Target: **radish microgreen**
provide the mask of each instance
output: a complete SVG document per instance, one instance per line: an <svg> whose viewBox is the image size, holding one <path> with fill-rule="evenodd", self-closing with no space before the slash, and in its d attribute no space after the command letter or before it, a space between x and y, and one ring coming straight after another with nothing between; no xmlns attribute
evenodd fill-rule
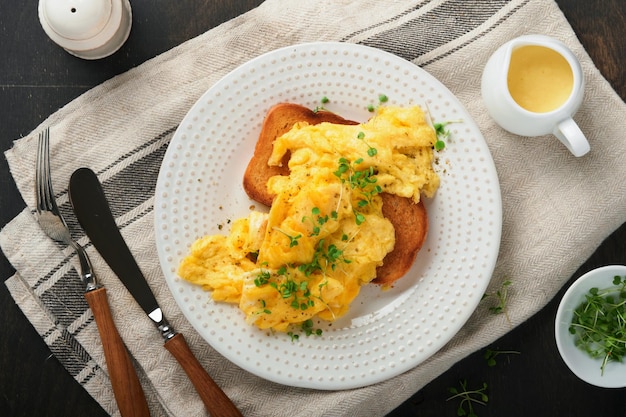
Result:
<svg viewBox="0 0 626 417"><path fill-rule="evenodd" d="M277 227L273 228L284 235L289 239L290 243L289 247L291 248L294 247L298 245L298 240L303 236L300 234L293 236L289 234Z"/></svg>
<svg viewBox="0 0 626 417"><path fill-rule="evenodd" d="M464 380L459 382L461 390L454 387L448 388L448 391L453 395L445 400L448 401L455 399L461 399L457 409L457 416L478 417L474 410L473 405L476 404L485 405L488 401L488 395L486 394L487 384L483 383L481 388L477 389L467 389L467 380Z"/></svg>
<svg viewBox="0 0 626 417"><path fill-rule="evenodd" d="M446 145L446 141L450 138L451 132L447 127L449 124L462 122L461 120L457 120L453 121L449 121L436 123L432 124L436 134L437 139L433 148L437 151L442 151Z"/></svg>
<svg viewBox="0 0 626 417"><path fill-rule="evenodd" d="M508 322L510 323L510 319L508 315L507 304L508 291L508 287L512 285L511 280L507 280L502 283L501 289L491 293L485 293L482 298L483 300L491 297L495 297L497 301L497 304L489 307L489 311L493 314L504 314Z"/></svg>
<svg viewBox="0 0 626 417"><path fill-rule="evenodd" d="M615 276L613 280L614 287L604 289L592 288L585 294L585 299L574 311L572 322L568 331L574 336L575 345L592 357L602 359L600 369L603 376L607 362L622 362L626 352L626 277Z"/></svg>
<svg viewBox="0 0 626 417"><path fill-rule="evenodd" d="M497 350L487 349L484 354L483 356L487 362L488 366L492 367L496 365L496 357L500 355L507 354L505 355L514 354L518 354L521 352L513 351L503 351Z"/></svg>
<svg viewBox="0 0 626 417"><path fill-rule="evenodd" d="M387 102L388 102L388 97L384 94L379 94L378 99L378 106L372 105L374 104L369 104L367 107L368 112L375 112L379 106Z"/></svg>
<svg viewBox="0 0 626 417"><path fill-rule="evenodd" d="M313 109L313 112L316 113L320 111L324 111L326 110L324 106L326 104L330 101L328 97L324 96L320 99L320 101L321 105L317 106Z"/></svg>
<svg viewBox="0 0 626 417"><path fill-rule="evenodd" d="M362 197L357 203L357 208L361 209L370 204L374 196L382 192L382 187L376 184L376 173L372 165L360 171L357 168L364 160L360 158L351 163L347 158L340 158L338 168L334 175L341 179L342 183L348 183L353 190L359 190ZM357 225L361 224L365 221L365 217L360 211L353 209ZM347 173L347 178L343 175Z"/></svg>

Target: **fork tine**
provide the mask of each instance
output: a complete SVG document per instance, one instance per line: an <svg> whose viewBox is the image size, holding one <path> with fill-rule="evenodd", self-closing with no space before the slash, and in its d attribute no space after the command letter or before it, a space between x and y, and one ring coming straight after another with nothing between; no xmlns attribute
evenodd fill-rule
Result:
<svg viewBox="0 0 626 417"><path fill-rule="evenodd" d="M36 170L35 181L36 179L36 191L37 211L40 212L44 209L44 198L43 175L44 170L43 167L45 157L44 152L44 131L39 133L37 153Z"/></svg>
<svg viewBox="0 0 626 417"><path fill-rule="evenodd" d="M50 169L49 146L49 128L47 128L39 134L36 174L37 203L37 209L40 211L49 211L58 212L51 181Z"/></svg>
<svg viewBox="0 0 626 417"><path fill-rule="evenodd" d="M44 183L45 196L45 200L47 207L51 208L56 211L56 203L52 186L51 179L50 157L49 144L49 128L45 128L47 129L43 132L44 156L43 160L44 162L42 172L44 176L43 185Z"/></svg>

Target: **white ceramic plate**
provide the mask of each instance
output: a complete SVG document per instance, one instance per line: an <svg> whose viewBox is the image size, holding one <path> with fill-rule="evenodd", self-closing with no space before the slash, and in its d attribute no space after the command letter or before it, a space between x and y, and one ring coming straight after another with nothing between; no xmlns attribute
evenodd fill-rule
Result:
<svg viewBox="0 0 626 417"><path fill-rule="evenodd" d="M254 374L285 385L330 390L355 388L388 379L414 367L435 353L455 335L477 306L491 277L499 249L502 217L499 182L488 148L479 130L458 100L436 79L410 62L377 49L346 43L313 43L293 46L267 53L237 68L208 90L191 109L178 128L164 158L156 189L155 224L158 253L165 277L175 299L186 317L207 342L232 362ZM442 184L434 198L426 202L429 215L429 235L412 268L392 289L384 292L374 285L364 287L348 314L331 325L320 324L324 331L322 337L304 336L294 342L285 334L271 334L246 324L238 306L212 302L210 294L178 277L175 271L194 240L206 234L226 233L230 220L246 216L255 203L248 199L241 185L244 171L253 151L265 114L271 106L280 102L295 102L314 109L324 95L331 100L324 107L352 120L364 121L371 117L366 105L376 103L381 92L389 97L389 104L406 105L417 104L428 108L435 121L462 120L449 126L453 134L445 150L439 153L437 167Z"/></svg>
<svg viewBox="0 0 626 417"><path fill-rule="evenodd" d="M591 288L605 289L614 287L613 278L617 275L626 276L626 266L620 265L608 265L588 272L576 280L565 293L560 303L556 314L555 325L555 336L558 349L565 363L576 376L590 384L600 387L611 388L619 388L626 387L626 362L608 362L602 374L601 367L602 360L593 358L576 346L574 340L574 335L570 334L569 330L574 314L574 310L585 300L585 296Z"/></svg>

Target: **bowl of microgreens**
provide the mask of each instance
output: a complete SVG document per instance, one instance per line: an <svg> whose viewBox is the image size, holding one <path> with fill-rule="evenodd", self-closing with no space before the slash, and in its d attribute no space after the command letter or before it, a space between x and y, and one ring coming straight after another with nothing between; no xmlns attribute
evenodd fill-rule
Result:
<svg viewBox="0 0 626 417"><path fill-rule="evenodd" d="M555 331L556 343L561 356L571 371L581 379L595 386L610 388L626 387L626 266L618 265L611 265L598 268L588 272L575 281L563 296L556 314Z"/></svg>

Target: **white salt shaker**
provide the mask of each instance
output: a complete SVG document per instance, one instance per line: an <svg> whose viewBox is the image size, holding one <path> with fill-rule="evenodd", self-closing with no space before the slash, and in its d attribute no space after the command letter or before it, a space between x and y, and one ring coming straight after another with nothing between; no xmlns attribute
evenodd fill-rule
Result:
<svg viewBox="0 0 626 417"><path fill-rule="evenodd" d="M118 50L128 38L132 22L132 14L129 0L40 0L38 8L39 19L46 34L57 44L71 54L81 58L90 60L103 58L112 54Z"/></svg>

